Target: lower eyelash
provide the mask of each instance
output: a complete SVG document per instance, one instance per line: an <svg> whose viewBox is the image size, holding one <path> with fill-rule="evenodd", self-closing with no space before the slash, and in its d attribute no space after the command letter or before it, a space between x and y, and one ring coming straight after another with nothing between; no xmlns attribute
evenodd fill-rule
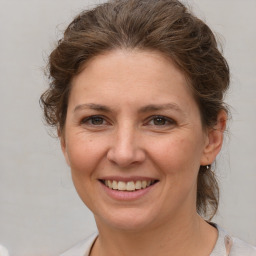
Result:
<svg viewBox="0 0 256 256"><path fill-rule="evenodd" d="M154 121L154 119L162 119L166 122L162 125L158 125L154 124L156 126L164 126L169 124L169 125L177 123L172 119L164 116L152 116L149 121L150 123L150 121Z"/></svg>
<svg viewBox="0 0 256 256"><path fill-rule="evenodd" d="M83 118L80 123L82 124L86 124L90 122L88 121L92 121L94 119L99 118L97 119L102 119L102 123L103 122L105 121L103 117L99 116L88 116L90 117ZM90 125L94 125L97 126L97 125L97 124L90 124ZM101 125L103 124L98 124L98 125Z"/></svg>

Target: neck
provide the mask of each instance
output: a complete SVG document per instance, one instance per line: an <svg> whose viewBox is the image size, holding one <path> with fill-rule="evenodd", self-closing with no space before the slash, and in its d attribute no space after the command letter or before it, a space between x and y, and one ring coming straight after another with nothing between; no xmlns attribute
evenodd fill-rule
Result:
<svg viewBox="0 0 256 256"><path fill-rule="evenodd" d="M116 256L122 255L123 256L133 255L148 256L158 255L165 256L169 256L176 255L174 256L195 255L209 255L213 249L217 239L217 230L206 222L195 213L187 218L178 218L181 220L170 220L162 225L157 226L146 229L133 231L127 231L121 230L111 227L107 227L99 224L96 219L99 231L99 236L95 244L91 253L91 256L105 256L109 255Z"/></svg>

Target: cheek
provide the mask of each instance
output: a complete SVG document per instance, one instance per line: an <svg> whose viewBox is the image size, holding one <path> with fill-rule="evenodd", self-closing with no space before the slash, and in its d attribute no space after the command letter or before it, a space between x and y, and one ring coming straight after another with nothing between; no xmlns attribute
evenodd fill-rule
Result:
<svg viewBox="0 0 256 256"><path fill-rule="evenodd" d="M154 148L154 152L151 153L152 159L157 167L159 168L163 176L165 176L171 191L176 191L177 194L182 193L193 188L196 182L199 168L200 166L201 153L202 149L198 146L200 142L186 138L177 137L167 140L162 140L162 142L159 141Z"/></svg>
<svg viewBox="0 0 256 256"><path fill-rule="evenodd" d="M83 176L87 176L92 174L96 167L100 157L102 156L103 147L100 147L99 144L92 139L88 138L81 138L79 135L78 137L74 137L69 140L70 143L67 144L67 152L70 164L71 170L73 175L79 176L79 178L82 178Z"/></svg>
<svg viewBox="0 0 256 256"><path fill-rule="evenodd" d="M203 151L200 145L200 141L197 141L193 139L187 138L182 138L176 137L178 138L173 138L160 140L151 148L152 152L151 154L155 159L157 161L165 166L170 166L177 167L174 169L179 169L183 166L189 165L192 169L196 164L196 166L200 163L200 159Z"/></svg>
<svg viewBox="0 0 256 256"><path fill-rule="evenodd" d="M93 200L92 195L94 195L95 183L98 180L95 178L99 164L99 160L102 156L102 152L100 149L99 144L95 142L96 141L89 138L84 139L79 136L70 138L69 142L67 145L67 152L69 159L72 177L73 182L78 194L84 203L92 210L93 204Z"/></svg>

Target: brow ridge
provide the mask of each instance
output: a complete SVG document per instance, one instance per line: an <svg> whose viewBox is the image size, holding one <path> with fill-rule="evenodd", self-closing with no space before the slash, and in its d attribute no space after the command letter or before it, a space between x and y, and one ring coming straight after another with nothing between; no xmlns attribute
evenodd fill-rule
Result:
<svg viewBox="0 0 256 256"><path fill-rule="evenodd" d="M110 112L111 110L110 108L104 105L92 103L88 103L86 104L82 104L78 105L74 108L74 112L85 109L90 109L100 111L106 112Z"/></svg>
<svg viewBox="0 0 256 256"><path fill-rule="evenodd" d="M179 112L183 112L182 111L177 104L173 103L169 103L165 104L151 104L141 107L138 112L140 113L144 113L149 112L161 110L167 110L169 109L174 110ZM107 106L99 104L91 103L85 103L87 104L82 104L78 105L74 108L74 112L85 109L90 109L98 111L109 112L113 111L112 109Z"/></svg>

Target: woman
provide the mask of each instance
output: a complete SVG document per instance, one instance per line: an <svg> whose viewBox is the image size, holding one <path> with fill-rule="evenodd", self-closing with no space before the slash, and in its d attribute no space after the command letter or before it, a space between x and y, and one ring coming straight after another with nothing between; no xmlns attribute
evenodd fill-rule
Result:
<svg viewBox="0 0 256 256"><path fill-rule="evenodd" d="M49 68L51 81L50 88L42 95L41 100L46 120L51 125L57 128L63 153L71 169L73 182L80 197L93 213L99 232L76 246L62 255L88 255L92 256L117 255L161 255L180 255L215 256L224 255L239 256L256 255L256 249L237 239L232 238L215 224L206 222L214 216L218 207L218 184L210 168L221 148L228 115L228 111L223 101L224 95L229 85L229 71L227 63L219 51L213 34L206 24L188 12L184 5L175 0L116 0L100 5L93 10L82 12L68 27L49 59Z"/></svg>

